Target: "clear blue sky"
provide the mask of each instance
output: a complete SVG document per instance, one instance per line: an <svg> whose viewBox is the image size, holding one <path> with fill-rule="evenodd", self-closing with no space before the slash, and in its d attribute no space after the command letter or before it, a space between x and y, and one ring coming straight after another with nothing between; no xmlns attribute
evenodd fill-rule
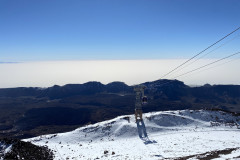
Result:
<svg viewBox="0 0 240 160"><path fill-rule="evenodd" d="M174 58L188 58L205 48L225 35L240 26L240 0L0 0L0 62L61 60L118 59L151 59ZM239 51L240 48L239 37L226 47L214 55L215 57Z"/></svg>

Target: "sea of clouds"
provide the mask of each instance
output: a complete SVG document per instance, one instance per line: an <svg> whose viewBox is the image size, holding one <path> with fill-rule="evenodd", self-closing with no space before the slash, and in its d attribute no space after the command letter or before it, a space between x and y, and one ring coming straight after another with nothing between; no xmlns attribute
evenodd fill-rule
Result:
<svg viewBox="0 0 240 160"><path fill-rule="evenodd" d="M10 63L0 63L0 88L19 87L49 87L55 85L75 84L84 83L90 81L98 81L104 84L115 81L122 81L129 85L142 83L148 81L152 81L160 79L164 75L182 63L186 61L186 59L162 59L160 60L97 60L65 61L48 61L32 62ZM214 61L216 59L206 59L204 60L200 60L188 65L184 68L165 77L167 79L178 79L188 85L202 85L207 83L212 84L240 84L240 76L239 72L240 64L240 59L235 59L218 63L198 71L178 77L177 76Z"/></svg>

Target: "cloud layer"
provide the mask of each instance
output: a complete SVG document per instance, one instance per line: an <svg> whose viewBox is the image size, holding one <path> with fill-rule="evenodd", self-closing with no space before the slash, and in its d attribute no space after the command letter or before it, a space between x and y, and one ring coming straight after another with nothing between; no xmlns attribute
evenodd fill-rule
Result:
<svg viewBox="0 0 240 160"><path fill-rule="evenodd" d="M61 85L72 83L76 84L91 81L99 81L105 84L114 81L122 81L129 85L138 84L144 82L157 80L180 64L186 60L184 59L166 59L162 60L129 60L85 61L59 61L37 62L13 63L12 64L4 63L0 64L0 74L1 72L0 88L17 87L48 87L56 84ZM209 59L207 60L201 60L188 66L187 66L178 72L171 74L164 78L171 79L177 79L183 81L189 85L202 85L206 83L215 84L240 84L240 76L239 72L240 64L240 59L231 60L230 62L226 61L190 74L176 78L179 75L213 61L215 59Z"/></svg>

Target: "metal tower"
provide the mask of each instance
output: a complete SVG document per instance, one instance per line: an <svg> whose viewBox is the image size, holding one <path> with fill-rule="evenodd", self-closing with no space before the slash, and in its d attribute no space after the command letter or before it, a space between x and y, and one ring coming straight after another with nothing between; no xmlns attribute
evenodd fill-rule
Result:
<svg viewBox="0 0 240 160"><path fill-rule="evenodd" d="M138 120L142 120L142 97L144 97L144 89L147 88L143 85L139 85L134 87L134 91L136 92L136 96L135 109L135 113L136 123Z"/></svg>

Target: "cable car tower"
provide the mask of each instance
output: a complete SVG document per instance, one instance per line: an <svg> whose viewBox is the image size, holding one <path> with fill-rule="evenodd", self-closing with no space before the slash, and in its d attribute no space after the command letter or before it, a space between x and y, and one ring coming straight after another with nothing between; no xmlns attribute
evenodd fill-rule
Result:
<svg viewBox="0 0 240 160"><path fill-rule="evenodd" d="M138 85L134 87L134 91L136 92L135 110L135 118L137 123L138 119L140 121L142 121L142 105L147 104L147 98L148 97L144 96L144 89L146 89L146 86L142 85Z"/></svg>

